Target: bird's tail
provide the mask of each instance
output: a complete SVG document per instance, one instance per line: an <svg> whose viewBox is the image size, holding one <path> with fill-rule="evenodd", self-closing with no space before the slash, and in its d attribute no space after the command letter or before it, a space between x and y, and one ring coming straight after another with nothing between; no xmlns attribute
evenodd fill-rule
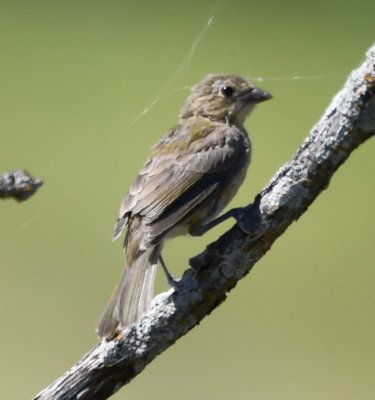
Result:
<svg viewBox="0 0 375 400"><path fill-rule="evenodd" d="M131 266L125 265L121 280L104 311L97 326L97 332L100 337L106 337L111 335L115 332L117 328L124 328L138 321L139 319L150 307L153 296L156 268L160 252L157 247L142 252L134 261Z"/></svg>

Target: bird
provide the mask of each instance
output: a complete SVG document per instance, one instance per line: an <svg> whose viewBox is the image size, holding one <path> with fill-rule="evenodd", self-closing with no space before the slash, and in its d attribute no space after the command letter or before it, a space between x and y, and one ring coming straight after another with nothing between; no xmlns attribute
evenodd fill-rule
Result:
<svg viewBox="0 0 375 400"><path fill-rule="evenodd" d="M156 269L159 262L163 268L171 285L176 282L167 269L161 254L164 242L176 236L189 234L193 236L200 236L223 220L237 214L229 212L219 218L218 216L234 196L243 182L251 159L251 143L244 126L245 119L257 104L272 98L271 94L255 86L248 80L239 76L228 74L210 74L192 88L191 92L181 108L178 125L167 132L152 148L149 156L127 193L121 204L118 218L115 225L113 240L118 239L126 229L124 243L125 265L121 279L102 315L97 326L97 334L101 337L109 337L134 324L150 309L153 294Z"/></svg>

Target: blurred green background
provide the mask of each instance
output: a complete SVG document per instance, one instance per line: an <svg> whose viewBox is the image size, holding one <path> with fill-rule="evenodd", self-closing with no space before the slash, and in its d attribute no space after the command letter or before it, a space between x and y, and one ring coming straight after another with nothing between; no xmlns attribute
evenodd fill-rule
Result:
<svg viewBox="0 0 375 400"><path fill-rule="evenodd" d="M64 372L97 342L93 328L118 279L122 266L122 242L111 243L111 235L120 202L154 142L177 121L177 114L190 86L211 72L231 72L246 76L274 95L274 100L261 105L246 123L254 145L253 163L246 181L232 205L243 205L251 201L283 163L289 160L352 70L364 59L364 53L374 40L375 1L216 1L19 1L0 1L1 147L0 172L23 167L45 180L45 184L34 198L22 204L3 200L0 205L0 300L1 326L0 399L23 399L30 398ZM286 232L219 309L157 359L141 375L112 398L117 399L243 399L375 399L375 276L373 254L375 188L374 183L374 141L370 141L358 149L339 171L328 188L301 219ZM164 255L172 271L180 276L189 259L234 223L230 221L201 239L179 238L167 245ZM164 276L158 277L158 290L165 290Z"/></svg>

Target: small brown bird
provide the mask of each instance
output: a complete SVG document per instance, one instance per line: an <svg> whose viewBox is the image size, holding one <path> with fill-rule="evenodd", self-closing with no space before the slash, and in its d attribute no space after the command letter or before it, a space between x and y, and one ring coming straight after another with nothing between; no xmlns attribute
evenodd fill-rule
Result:
<svg viewBox="0 0 375 400"><path fill-rule="evenodd" d="M126 260L122 278L100 320L96 331L101 337L110 336L118 329L122 329L136 322L149 309L152 300L156 268L158 261L166 271L161 255L164 240L181 234L201 235L216 224L234 214L227 213L224 218L213 219L226 207L244 180L251 156L251 145L246 131L243 126L244 120L256 104L272 98L270 94L254 86L248 81L240 77L229 75L209 75L201 82L192 88L192 92L185 102L180 113L180 123L166 134L152 149L148 159L123 200L115 228L114 239L119 238L126 226L127 230L124 245ZM166 270L169 281L174 280Z"/></svg>

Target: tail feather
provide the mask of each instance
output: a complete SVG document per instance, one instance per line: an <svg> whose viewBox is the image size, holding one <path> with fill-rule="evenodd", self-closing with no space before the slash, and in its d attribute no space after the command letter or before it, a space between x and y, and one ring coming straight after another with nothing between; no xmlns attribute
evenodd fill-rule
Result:
<svg viewBox="0 0 375 400"><path fill-rule="evenodd" d="M157 263L159 252L157 248L153 248L142 253L134 262L130 267L126 265L120 282L102 315L97 326L97 332L100 337L109 336L114 333L117 328L124 328L138 321L143 314L149 310L153 296L155 278Z"/></svg>

